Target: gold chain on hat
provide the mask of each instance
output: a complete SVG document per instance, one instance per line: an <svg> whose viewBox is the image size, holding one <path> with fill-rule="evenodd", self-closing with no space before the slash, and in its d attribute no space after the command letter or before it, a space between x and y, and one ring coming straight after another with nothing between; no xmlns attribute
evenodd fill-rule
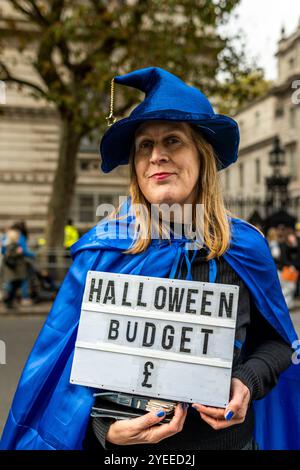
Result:
<svg viewBox="0 0 300 470"><path fill-rule="evenodd" d="M112 78L111 83L111 90L110 107L110 112L109 116L106 117L108 127L109 127L116 122L116 118L113 114L114 98L114 78Z"/></svg>

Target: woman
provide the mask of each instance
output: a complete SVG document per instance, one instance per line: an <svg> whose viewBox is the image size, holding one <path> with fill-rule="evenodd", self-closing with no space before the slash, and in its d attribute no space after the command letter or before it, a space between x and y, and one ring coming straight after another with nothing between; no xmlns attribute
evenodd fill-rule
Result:
<svg viewBox="0 0 300 470"><path fill-rule="evenodd" d="M252 350L244 364L239 350L236 346L232 380L231 400L226 410L202 406L196 403L194 409L178 408L171 424L155 426L164 416L147 416L129 421L118 421L96 418L90 424L102 445L109 449L115 449L119 446L139 444L139 449L152 449L142 444L159 443L158 448L167 449L248 449L256 447L252 441L254 425L253 411L250 406L251 400L263 398L277 382L279 374L291 364L292 349L271 326L256 312L247 288L223 257L230 237L230 229L218 182L217 166L212 147L202 138L197 129L184 122L161 121L143 122L137 129L130 155L131 183L130 193L134 204L144 204L150 213L150 204L195 204L199 202L204 204L206 228L214 215L215 223L209 234L205 233L204 238L212 256L218 260L218 282L239 285L240 289L236 343L243 344L247 334L252 336ZM198 281L208 281L208 264L202 250L195 259L192 266L192 278ZM142 238L128 253L139 253L145 250L150 241L147 237ZM96 445L90 431L84 444L87 449ZM179 235L178 222L175 226ZM145 223L140 216L141 224Z"/></svg>
<svg viewBox="0 0 300 470"><path fill-rule="evenodd" d="M274 387L282 371L290 366L292 350L290 346L296 338L282 295L275 267L266 243L258 231L242 221L229 217L225 210L218 184L217 171L236 161L239 139L238 126L232 119L215 114L208 100L200 91L188 86L177 77L159 68L152 67L114 78L116 82L135 87L147 93L144 101L134 109L130 116L113 124L101 141L102 169L106 173L119 165L131 163L131 181L129 205L122 204L119 210L88 233L72 247L73 264L58 295L53 308L30 357L20 382L3 436L3 448L70 449L91 448L100 444L117 447L126 445L130 447L188 449L245 449L254 447L253 434L254 430L252 400L261 398ZM88 270L93 270L163 277L181 277L189 279L238 284L241 292L238 308L238 321L230 401L225 410L194 404L194 408L177 405L174 417L170 424L157 425L165 416L161 411L123 422L91 420L89 416L94 401L92 388L69 384L70 374L86 274ZM193 209L199 201L204 207L204 249L190 250L191 236L175 237L178 226L175 219L170 240L153 240L149 209L151 205L177 203L181 208L192 203ZM187 226L197 234L197 219L194 210ZM270 405L269 400L259 412L258 424L265 424L266 420L263 414ZM128 229L134 225L134 236L128 230L125 238L120 236L120 229ZM163 220L158 218L158 231L161 236L165 231ZM279 436L279 446L294 446L293 436L287 445ZM129 211L135 203L141 204L133 214ZM274 418L272 406L267 412ZM268 447L277 444L276 437ZM282 393L279 383L276 393Z"/></svg>

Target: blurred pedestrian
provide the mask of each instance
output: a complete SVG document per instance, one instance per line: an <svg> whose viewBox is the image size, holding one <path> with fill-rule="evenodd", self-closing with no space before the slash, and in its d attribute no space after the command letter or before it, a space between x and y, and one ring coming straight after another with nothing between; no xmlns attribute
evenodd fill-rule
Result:
<svg viewBox="0 0 300 470"><path fill-rule="evenodd" d="M64 249L69 250L72 245L79 239L79 234L77 229L73 224L73 223L72 219L69 219L64 229Z"/></svg>
<svg viewBox="0 0 300 470"><path fill-rule="evenodd" d="M276 227L272 227L268 230L267 234L267 238L271 253L274 260L277 265L279 261L281 253L280 244L278 239L278 235Z"/></svg>
<svg viewBox="0 0 300 470"><path fill-rule="evenodd" d="M20 243L27 243L28 241L28 229L25 221L21 220L13 224L13 228L19 230L20 234Z"/></svg>
<svg viewBox="0 0 300 470"><path fill-rule="evenodd" d="M2 268L3 280L4 302L7 308L13 308L13 303L17 295L17 292L26 278L27 270L23 249L19 242L20 232L14 229L8 229L5 240L5 249L3 255L3 261ZM27 302L27 298L22 298L23 304Z"/></svg>
<svg viewBox="0 0 300 470"><path fill-rule="evenodd" d="M280 243L280 248L281 252L279 261L278 262L279 268L281 272L280 275L280 280L282 288L283 293L287 304L289 308L293 308L294 304L294 300L298 281L300 268L300 244L298 239L294 230L290 228L286 228L286 235L284 243Z"/></svg>
<svg viewBox="0 0 300 470"><path fill-rule="evenodd" d="M295 231L298 242L300 245L300 222L297 222L295 226ZM295 296L296 297L300 297L300 275L298 278L296 291Z"/></svg>
<svg viewBox="0 0 300 470"><path fill-rule="evenodd" d="M19 231L20 236L18 242L22 248L24 256L26 267L26 276L21 284L22 304L25 305L32 305L31 298L31 290L30 288L31 280L34 274L34 267L32 262L35 257L35 253L28 249L28 244L29 232L25 221L21 220L14 223L11 228Z"/></svg>

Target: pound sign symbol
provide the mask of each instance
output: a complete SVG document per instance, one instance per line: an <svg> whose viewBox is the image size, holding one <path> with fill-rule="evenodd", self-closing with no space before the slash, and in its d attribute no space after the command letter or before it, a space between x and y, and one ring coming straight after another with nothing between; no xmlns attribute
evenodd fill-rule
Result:
<svg viewBox="0 0 300 470"><path fill-rule="evenodd" d="M154 369L154 366L152 362L149 361L144 364L144 370L143 375L145 376L141 386L151 388L152 386L152 384L148 384L148 377L152 375L151 372L149 372L148 368Z"/></svg>

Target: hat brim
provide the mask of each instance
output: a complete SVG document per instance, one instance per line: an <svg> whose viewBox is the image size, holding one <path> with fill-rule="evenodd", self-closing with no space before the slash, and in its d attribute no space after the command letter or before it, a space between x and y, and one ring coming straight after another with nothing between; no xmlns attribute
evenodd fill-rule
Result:
<svg viewBox="0 0 300 470"><path fill-rule="evenodd" d="M161 111L134 118L130 117L119 120L108 129L102 138L100 145L100 152L102 159L101 168L104 173L108 173L118 166L128 164L130 151L132 145L135 132L142 122L154 120L182 121L199 126L199 131L212 146L214 150L217 160L217 166L219 170L226 168L237 160L240 137L239 130L237 122L230 117L218 114L208 117L201 115L181 113L175 113L174 110L169 110L162 113Z"/></svg>

